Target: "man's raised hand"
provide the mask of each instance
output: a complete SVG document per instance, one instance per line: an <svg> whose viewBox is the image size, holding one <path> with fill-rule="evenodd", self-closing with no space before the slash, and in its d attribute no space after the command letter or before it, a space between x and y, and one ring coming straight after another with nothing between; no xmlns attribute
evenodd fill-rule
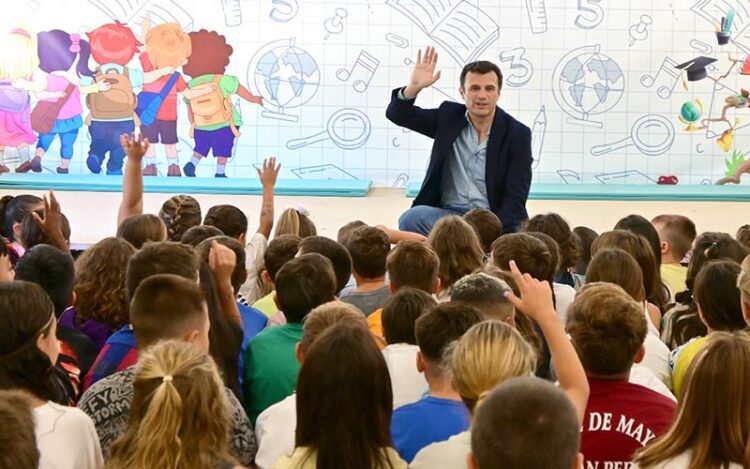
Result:
<svg viewBox="0 0 750 469"><path fill-rule="evenodd" d="M441 71L435 71L438 57L438 55L434 47L427 47L423 55L421 50L418 51L417 60L413 69L410 82L404 91L405 98L414 98L421 90L434 84L441 76Z"/></svg>

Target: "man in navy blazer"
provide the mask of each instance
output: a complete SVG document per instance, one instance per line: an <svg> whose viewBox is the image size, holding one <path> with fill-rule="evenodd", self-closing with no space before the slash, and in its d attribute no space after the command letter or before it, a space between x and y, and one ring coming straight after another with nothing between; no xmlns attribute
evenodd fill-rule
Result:
<svg viewBox="0 0 750 469"><path fill-rule="evenodd" d="M465 65L460 77L460 91L466 105L445 101L436 109L423 109L414 105L416 97L421 90L430 86L440 78L440 72L435 73L437 53L429 46L423 55L420 51L408 86L394 90L385 116L394 123L434 139L429 165L421 188L411 208L399 217L400 230L416 232L426 235L441 217L452 214L461 215L473 208L487 208L501 219L505 232L515 232L528 217L525 207L531 182L531 130L496 106L502 85L502 74L495 64L483 60Z"/></svg>

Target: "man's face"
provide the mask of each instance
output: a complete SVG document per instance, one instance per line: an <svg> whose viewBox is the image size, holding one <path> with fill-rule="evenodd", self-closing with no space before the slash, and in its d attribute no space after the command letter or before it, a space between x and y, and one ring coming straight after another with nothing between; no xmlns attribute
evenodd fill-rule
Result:
<svg viewBox="0 0 750 469"><path fill-rule="evenodd" d="M479 118L491 116L494 112L499 98L500 91L498 86L500 81L494 72L483 74L472 72L466 74L464 85L460 89L460 93L464 100L470 116Z"/></svg>

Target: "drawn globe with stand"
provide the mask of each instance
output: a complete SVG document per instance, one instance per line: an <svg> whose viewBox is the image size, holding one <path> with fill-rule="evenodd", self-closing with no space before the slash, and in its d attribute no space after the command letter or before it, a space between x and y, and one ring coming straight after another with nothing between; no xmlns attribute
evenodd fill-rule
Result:
<svg viewBox="0 0 750 469"><path fill-rule="evenodd" d="M558 63L553 74L552 88L555 99L564 112L570 116L568 122L574 124L601 128L603 123L591 120L591 116L600 115L614 108L623 96L625 87L625 78L621 68L614 60L600 51L601 46L597 44L574 49L564 56Z"/></svg>
<svg viewBox="0 0 750 469"><path fill-rule="evenodd" d="M294 38L272 41L258 50L248 66L247 79L253 92L263 97L265 110L261 114L265 117L294 122L298 122L298 116L286 112L290 109L298 108L311 100L317 92L320 82L320 71L315 59L306 51L296 46Z"/></svg>

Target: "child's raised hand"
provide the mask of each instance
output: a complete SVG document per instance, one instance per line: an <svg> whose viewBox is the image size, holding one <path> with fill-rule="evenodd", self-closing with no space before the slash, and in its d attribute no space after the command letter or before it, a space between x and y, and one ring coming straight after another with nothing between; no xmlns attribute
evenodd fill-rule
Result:
<svg viewBox="0 0 750 469"><path fill-rule="evenodd" d="M233 250L221 244L214 240L212 242L209 254L209 266L218 284L227 282L231 284L231 278L236 265L236 255Z"/></svg>
<svg viewBox="0 0 750 469"><path fill-rule="evenodd" d="M263 165L263 169L256 168L258 175L263 187L271 187L275 186L277 179L281 166L280 164L276 165L276 157L272 157L268 159L264 159Z"/></svg>
<svg viewBox="0 0 750 469"><path fill-rule="evenodd" d="M49 196L45 195L43 198L43 216L41 217L36 213L32 211L32 215L42 231L49 236L55 246L61 249L65 249L65 240L62 231L62 216L60 204L56 198L53 191L49 191Z"/></svg>
<svg viewBox="0 0 750 469"><path fill-rule="evenodd" d="M546 281L542 281L535 279L529 274L522 274L514 261L510 261L510 266L511 272L518 287L520 293L520 297L516 296L513 292L509 292L508 297L509 301L517 308L525 314L538 322L545 319L552 318L557 321L557 316L554 306L551 285Z"/></svg>
<svg viewBox="0 0 750 469"><path fill-rule="evenodd" d="M143 138L142 134L132 137L126 134L122 134L120 138L121 144L129 159L137 161L141 161L149 147L149 143L148 139Z"/></svg>

